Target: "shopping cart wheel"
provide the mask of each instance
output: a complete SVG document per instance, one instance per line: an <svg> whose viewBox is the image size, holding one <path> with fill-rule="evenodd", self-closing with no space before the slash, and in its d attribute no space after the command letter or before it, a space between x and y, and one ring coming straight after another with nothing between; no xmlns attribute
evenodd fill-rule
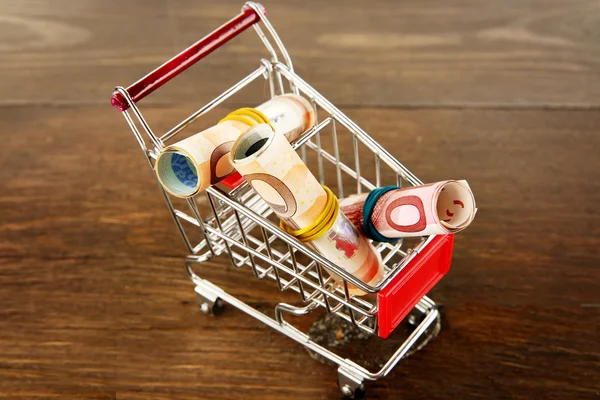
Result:
<svg viewBox="0 0 600 400"><path fill-rule="evenodd" d="M219 298L218 298L213 302L205 301L200 303L200 311L208 315L215 316L221 315L224 309L224 302Z"/></svg>
<svg viewBox="0 0 600 400"><path fill-rule="evenodd" d="M366 389L363 382L362 378L357 376L353 373L349 371L345 370L340 367L338 370L338 386L345 398L354 399L363 399L366 393Z"/></svg>
<svg viewBox="0 0 600 400"><path fill-rule="evenodd" d="M211 295L200 293L197 289L196 291L199 301L199 307L200 311L207 315L216 316L220 315L223 312L225 304L221 298L214 296L209 296Z"/></svg>
<svg viewBox="0 0 600 400"><path fill-rule="evenodd" d="M425 318L426 316L425 314L415 309L408 316L407 320L408 324L414 327L418 326Z"/></svg>

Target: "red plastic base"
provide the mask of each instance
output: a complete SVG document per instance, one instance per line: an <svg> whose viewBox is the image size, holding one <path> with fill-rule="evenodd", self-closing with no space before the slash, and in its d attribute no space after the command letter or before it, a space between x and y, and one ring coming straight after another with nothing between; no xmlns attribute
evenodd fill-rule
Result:
<svg viewBox="0 0 600 400"><path fill-rule="evenodd" d="M387 338L392 331L397 327L404 318L415 306L449 270L452 254L454 235L441 235L436 237L417 255L404 268L387 286L378 293L378 335L383 338Z"/></svg>
<svg viewBox="0 0 600 400"><path fill-rule="evenodd" d="M222 180L221 179L221 183L231 189L234 189L242 183L244 182L244 178L237 172L234 172L234 173Z"/></svg>

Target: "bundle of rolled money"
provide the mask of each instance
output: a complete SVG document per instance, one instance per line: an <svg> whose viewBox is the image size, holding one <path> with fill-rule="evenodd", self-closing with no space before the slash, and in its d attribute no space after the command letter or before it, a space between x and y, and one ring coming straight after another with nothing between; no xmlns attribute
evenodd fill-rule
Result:
<svg viewBox="0 0 600 400"><path fill-rule="evenodd" d="M368 284L375 285L383 276L384 271L381 257L368 240L359 232L339 209L337 198L319 183L281 132L273 131L267 124L261 124L250 129L239 137L233 145L230 155L233 166L271 207L282 221L282 228L334 263ZM349 287L352 294L365 294L354 286ZM342 280L332 273L338 283Z"/></svg>
<svg viewBox="0 0 600 400"><path fill-rule="evenodd" d="M314 126L316 118L313 108L309 102L301 96L292 94L286 94L276 97L254 108L242 108L231 113L216 125L212 127L165 148L158 157L155 164L155 168L159 181L165 190L175 196L184 198L192 196L204 190L211 185L217 183L234 172L228 156L234 141L244 132L252 126L263 123L267 123L291 142L298 138L303 132Z"/></svg>
<svg viewBox="0 0 600 400"><path fill-rule="evenodd" d="M447 234L459 232L468 226L472 221L476 212L476 206L473 194L466 180L448 180L427 185L403 188L390 186L373 190L369 193L360 195L354 195L340 201L340 209L366 236L373 240L381 242L390 242L402 237L410 237L437 234Z"/></svg>

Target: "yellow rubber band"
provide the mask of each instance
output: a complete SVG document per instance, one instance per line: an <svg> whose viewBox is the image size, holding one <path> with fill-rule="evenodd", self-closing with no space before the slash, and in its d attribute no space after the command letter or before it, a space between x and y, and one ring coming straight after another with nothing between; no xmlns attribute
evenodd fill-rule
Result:
<svg viewBox="0 0 600 400"><path fill-rule="evenodd" d="M306 227L298 230L293 230L281 220L280 223L280 227L289 234L295 237L302 242L309 242L318 239L328 231L336 220L339 209L339 203L337 198L328 187L323 186L328 196L324 209L319 216L313 223Z"/></svg>
<svg viewBox="0 0 600 400"><path fill-rule="evenodd" d="M258 123L255 119L249 116L242 115L228 114L227 116L220 121L218 122L221 123L227 121L236 121L241 122L251 127L257 125Z"/></svg>
<svg viewBox="0 0 600 400"><path fill-rule="evenodd" d="M271 122L266 115L257 109L248 107L244 107L237 110L233 112L233 114L242 115L246 115L250 114L255 116L257 120L267 124L275 131L274 127Z"/></svg>
<svg viewBox="0 0 600 400"><path fill-rule="evenodd" d="M274 131L275 129L271 122L262 112L254 108L244 107L229 113L226 117L219 121L219 123L229 120L238 121L246 124L252 127L256 125L261 123L265 123L269 125Z"/></svg>

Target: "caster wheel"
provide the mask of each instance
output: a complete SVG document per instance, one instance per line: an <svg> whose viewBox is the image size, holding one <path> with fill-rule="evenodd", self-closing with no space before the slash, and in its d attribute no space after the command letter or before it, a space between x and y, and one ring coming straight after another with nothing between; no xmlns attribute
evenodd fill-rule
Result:
<svg viewBox="0 0 600 400"><path fill-rule="evenodd" d="M364 384L360 384L359 386L353 389L350 385L345 385L341 387L340 388L340 389L344 397L344 398L351 399L356 399L354 400L362 399L365 397L366 391Z"/></svg>
<svg viewBox="0 0 600 400"><path fill-rule="evenodd" d="M225 307L225 305L223 301L219 298L218 298L213 302L205 301L201 302L200 307L199 307L201 312L208 315L216 316L221 315Z"/></svg>
<svg viewBox="0 0 600 400"><path fill-rule="evenodd" d="M352 399L363 399L365 395L366 391L364 384L363 377L359 376L352 372L344 369L341 366L338 370L338 386L345 398Z"/></svg>
<svg viewBox="0 0 600 400"><path fill-rule="evenodd" d="M408 324L414 327L416 327L425 319L425 315L417 312L418 313L413 313L408 316L407 320Z"/></svg>

